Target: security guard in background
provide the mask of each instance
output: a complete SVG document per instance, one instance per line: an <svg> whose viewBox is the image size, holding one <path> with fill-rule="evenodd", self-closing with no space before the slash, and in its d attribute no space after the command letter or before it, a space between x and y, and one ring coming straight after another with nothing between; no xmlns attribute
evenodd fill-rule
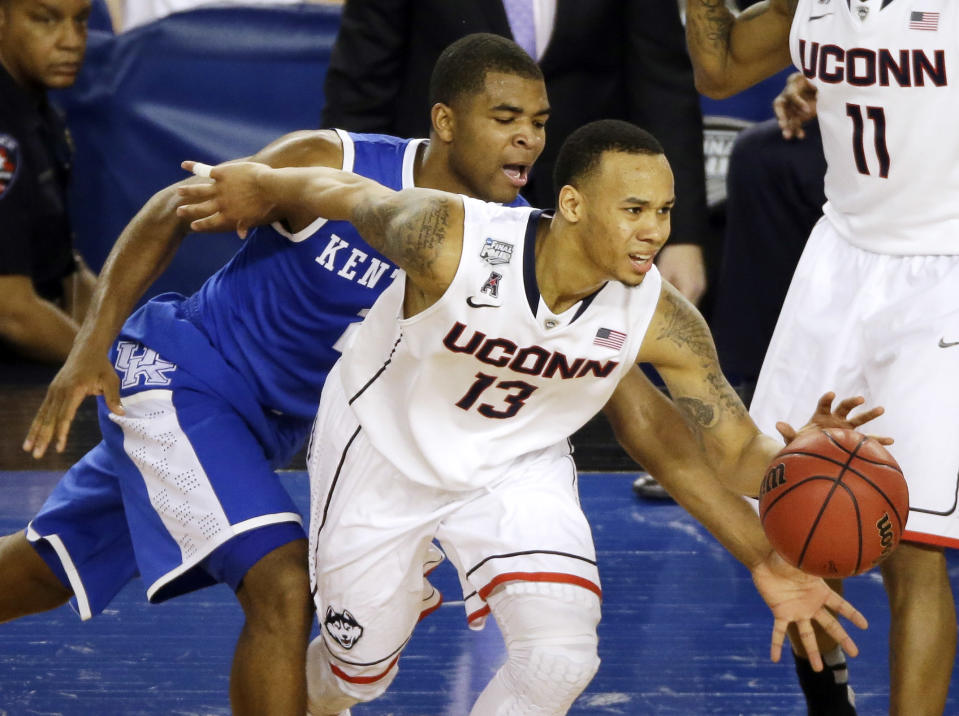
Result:
<svg viewBox="0 0 959 716"><path fill-rule="evenodd" d="M71 147L64 120L47 99L47 90L66 88L74 83L86 49L87 23L92 0L0 0L0 356L17 355L40 361L62 362L67 356L94 289L96 277L74 253L66 203Z"/></svg>

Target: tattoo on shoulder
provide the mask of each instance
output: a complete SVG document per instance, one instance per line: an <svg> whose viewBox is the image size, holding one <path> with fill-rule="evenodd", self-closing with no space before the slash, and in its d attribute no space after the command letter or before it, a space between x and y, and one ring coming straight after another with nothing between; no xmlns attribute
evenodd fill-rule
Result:
<svg viewBox="0 0 959 716"><path fill-rule="evenodd" d="M412 217L410 222L398 218L404 208L397 202L383 202L355 217L354 222L365 236L382 236L384 253L409 271L423 271L429 269L436 255L436 250L443 240L450 215L449 201L441 197L431 197Z"/></svg>
<svg viewBox="0 0 959 716"><path fill-rule="evenodd" d="M416 270L428 270L436 255L436 251L443 241L450 217L450 207L447 199L439 197L429 198L424 207L418 212L415 220L397 230L392 240L399 254L405 260L404 268Z"/></svg>
<svg viewBox="0 0 959 716"><path fill-rule="evenodd" d="M657 338L667 340L682 348L690 349L697 357L704 359L712 359L716 356L711 337L705 324L682 300L671 294L665 294L666 301L662 327Z"/></svg>
<svg viewBox="0 0 959 716"><path fill-rule="evenodd" d="M724 0L692 0L703 8L703 24L695 23L692 13L689 17L695 26L695 42L703 49L707 49L722 55L728 48L732 26L735 18L728 9Z"/></svg>

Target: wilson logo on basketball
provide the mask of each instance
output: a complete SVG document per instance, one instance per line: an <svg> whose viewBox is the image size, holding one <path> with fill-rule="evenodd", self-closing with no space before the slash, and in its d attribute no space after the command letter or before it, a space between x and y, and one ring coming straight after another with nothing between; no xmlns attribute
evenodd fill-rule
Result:
<svg viewBox="0 0 959 716"><path fill-rule="evenodd" d="M894 546L895 538L893 526L888 513L884 513L880 519L875 523L878 531L882 548L882 552L880 556L880 560L887 556Z"/></svg>
<svg viewBox="0 0 959 716"><path fill-rule="evenodd" d="M766 474L762 482L760 490L760 496L764 495L778 487L786 484L785 473L785 466L782 462L771 468Z"/></svg>

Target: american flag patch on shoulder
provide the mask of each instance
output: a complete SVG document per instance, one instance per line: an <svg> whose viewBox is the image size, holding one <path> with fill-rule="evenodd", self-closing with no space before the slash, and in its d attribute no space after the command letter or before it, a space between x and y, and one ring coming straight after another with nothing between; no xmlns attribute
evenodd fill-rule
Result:
<svg viewBox="0 0 959 716"><path fill-rule="evenodd" d="M628 334L608 328L599 328L593 342L596 345L607 347L616 350L621 349Z"/></svg>
<svg viewBox="0 0 959 716"><path fill-rule="evenodd" d="M909 29L933 31L938 30L939 12L911 11L910 16Z"/></svg>

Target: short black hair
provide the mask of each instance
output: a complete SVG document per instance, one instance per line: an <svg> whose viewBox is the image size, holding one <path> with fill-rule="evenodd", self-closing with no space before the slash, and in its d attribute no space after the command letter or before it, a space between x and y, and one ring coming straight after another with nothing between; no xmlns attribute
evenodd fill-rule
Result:
<svg viewBox="0 0 959 716"><path fill-rule="evenodd" d="M461 95L478 93L484 87L487 74L493 72L515 75L526 79L543 80L542 71L533 59L516 43L506 38L491 33L475 33L463 37L449 45L441 54L434 66L429 85L429 106L439 103L450 105Z"/></svg>
<svg viewBox="0 0 959 716"><path fill-rule="evenodd" d="M651 133L631 123L621 120L605 119L591 122L579 128L569 135L563 143L558 154L553 171L554 192L557 197L564 185L574 185L596 170L603 152L609 151L633 154L658 155L665 153L661 144Z"/></svg>

